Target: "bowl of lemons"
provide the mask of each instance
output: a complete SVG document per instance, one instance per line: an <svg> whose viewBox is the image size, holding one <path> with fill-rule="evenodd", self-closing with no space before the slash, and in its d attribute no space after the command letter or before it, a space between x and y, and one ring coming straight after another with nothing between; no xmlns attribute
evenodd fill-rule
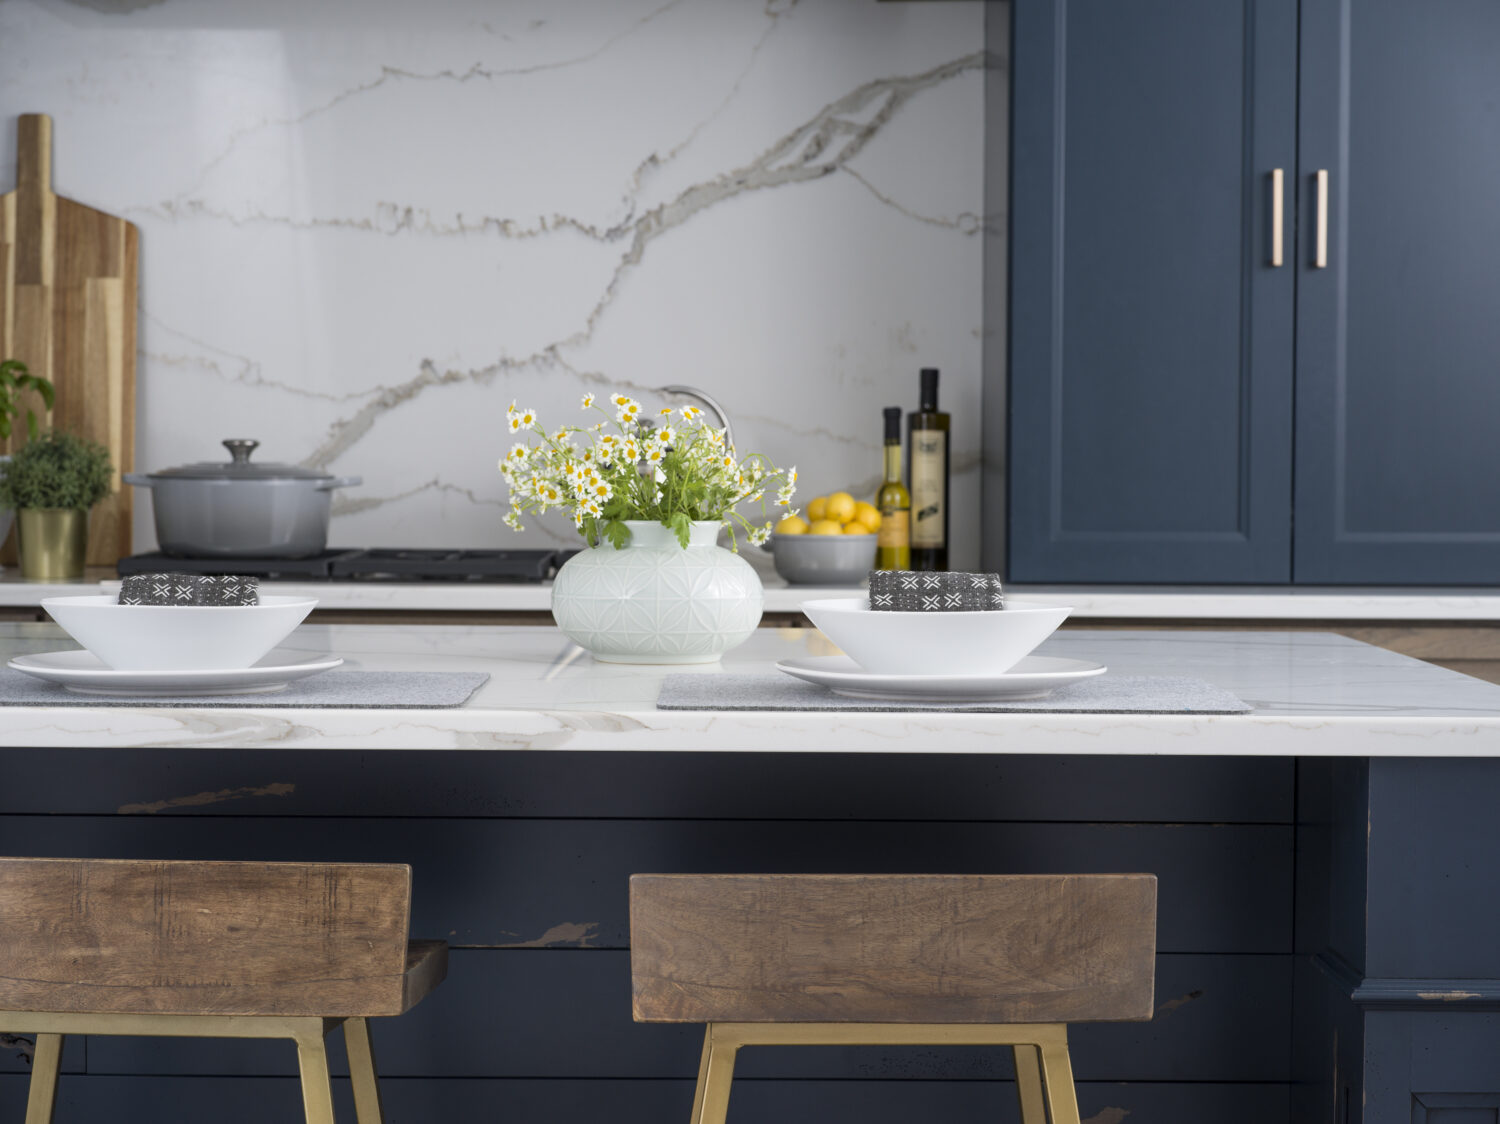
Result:
<svg viewBox="0 0 1500 1124"><path fill-rule="evenodd" d="M857 585L865 579L873 565L881 514L871 503L857 500L847 491L816 497L807 504L805 515L784 517L775 527L768 546L772 554L776 572L790 584L832 586Z"/></svg>

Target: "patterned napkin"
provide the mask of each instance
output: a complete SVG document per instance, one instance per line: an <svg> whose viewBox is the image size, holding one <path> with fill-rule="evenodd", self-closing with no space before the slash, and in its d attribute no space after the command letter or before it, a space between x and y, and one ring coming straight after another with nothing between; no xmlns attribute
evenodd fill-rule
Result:
<svg viewBox="0 0 1500 1124"><path fill-rule="evenodd" d="M871 609L883 611L924 612L1000 610L1004 608L1000 576L995 573L906 571L871 571L868 576Z"/></svg>
<svg viewBox="0 0 1500 1124"><path fill-rule="evenodd" d="M123 578L118 603L124 605L242 606L258 604L257 580L253 577L235 576L213 576L161 572L130 575Z"/></svg>

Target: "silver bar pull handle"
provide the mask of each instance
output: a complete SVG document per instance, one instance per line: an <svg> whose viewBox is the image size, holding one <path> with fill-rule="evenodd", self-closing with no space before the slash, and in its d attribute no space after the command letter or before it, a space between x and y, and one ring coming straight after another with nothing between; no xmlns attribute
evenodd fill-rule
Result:
<svg viewBox="0 0 1500 1124"><path fill-rule="evenodd" d="M1283 265L1284 208L1283 192L1284 188L1284 172L1282 168L1276 168L1271 171L1271 243L1270 266L1277 269Z"/></svg>
<svg viewBox="0 0 1500 1124"><path fill-rule="evenodd" d="M1325 168L1316 172L1316 225L1315 268L1328 268L1328 172Z"/></svg>

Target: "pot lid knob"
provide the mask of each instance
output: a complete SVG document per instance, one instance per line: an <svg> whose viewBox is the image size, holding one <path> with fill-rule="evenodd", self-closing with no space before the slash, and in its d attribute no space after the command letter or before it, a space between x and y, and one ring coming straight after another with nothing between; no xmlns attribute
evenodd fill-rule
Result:
<svg viewBox="0 0 1500 1124"><path fill-rule="evenodd" d="M251 453L261 444L257 440L247 439L226 439L221 443L231 452L233 465L248 464Z"/></svg>

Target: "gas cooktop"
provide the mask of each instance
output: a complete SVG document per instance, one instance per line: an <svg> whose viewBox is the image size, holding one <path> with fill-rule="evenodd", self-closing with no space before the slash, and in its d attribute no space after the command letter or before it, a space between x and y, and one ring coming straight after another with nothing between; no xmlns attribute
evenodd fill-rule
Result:
<svg viewBox="0 0 1500 1124"><path fill-rule="evenodd" d="M559 566L575 552L542 549L497 550L393 549L330 549L313 557L294 559L258 558L182 558L157 552L134 555L117 561L119 576L147 572L171 572L201 574L233 574L273 580L314 580L408 582L435 581L501 583L541 582L554 577Z"/></svg>

